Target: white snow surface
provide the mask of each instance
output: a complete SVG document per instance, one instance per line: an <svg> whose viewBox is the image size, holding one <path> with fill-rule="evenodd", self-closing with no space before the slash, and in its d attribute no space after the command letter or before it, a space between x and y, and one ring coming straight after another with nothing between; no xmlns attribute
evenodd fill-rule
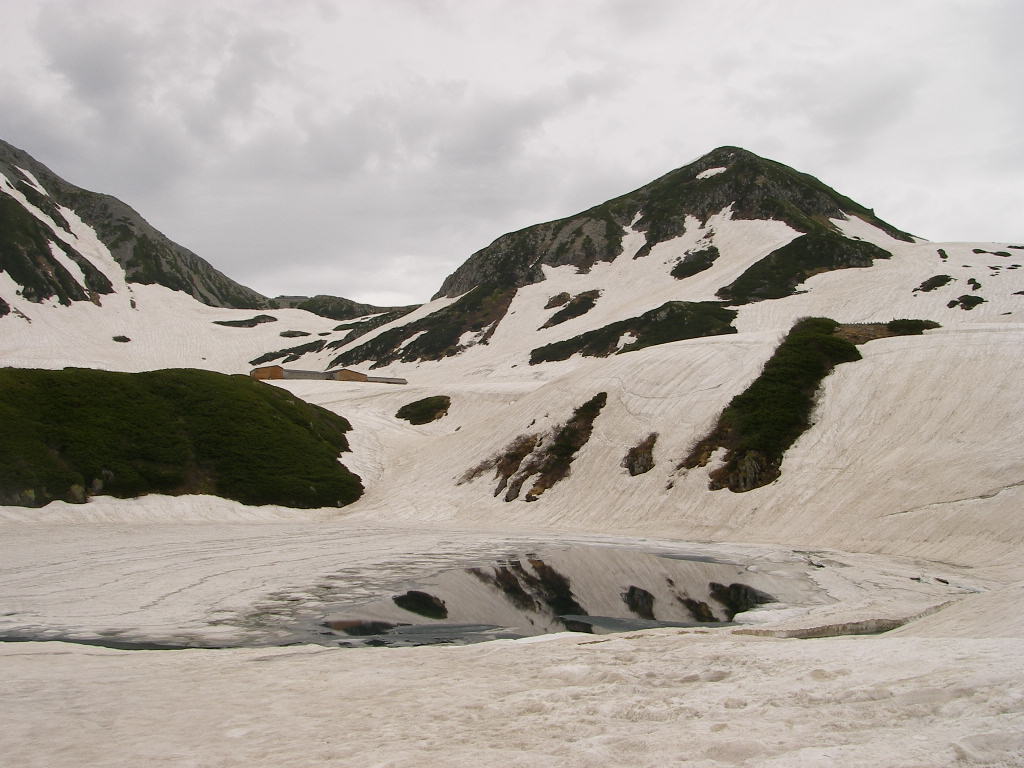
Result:
<svg viewBox="0 0 1024 768"><path fill-rule="evenodd" d="M0 644L4 694L0 752L10 765L51 767L159 764L210 766L614 766L1024 766L1024 500L1023 295L1024 252L1001 244L903 243L853 217L836 225L893 253L871 267L816 274L794 296L739 307L737 334L678 342L610 357L528 366L529 349L645 312L671 300L707 300L754 262L800 234L779 222L733 220L727 210L635 260L644 235L628 232L621 257L578 275L572 267L545 268L546 281L521 289L492 337L445 361L389 365L372 373L408 377L407 386L292 380L279 385L350 419L352 451L341 458L368 486L363 499L340 511L251 507L206 496L51 504L40 510L0 506L0 633L37 639ZM740 562L752 577L772 579L785 600L742 615L734 627L648 630L601 636L566 634L452 647L337 649L313 646L146 651L75 645L57 639L274 646L304 610L314 615L332 598L366 599L395 593L423 575L541 542L684 552ZM345 336L335 322L298 310L262 311L279 319L253 328L222 327L212 321L250 318L258 312L211 308L163 287L124 284L122 271L116 294L66 307L28 303L0 272L0 295L18 311L0 319L0 365L58 368L69 364L131 371L196 366L237 374L262 352ZM707 469L674 469L727 403L751 381L793 321L808 314L854 323L908 317L936 319L943 327L920 336L880 339L860 346L863 360L838 366L821 390L812 426L787 453L778 481L745 494L707 490ZM523 433L549 431L600 390L609 397L567 479L532 503L502 501L490 475L459 483L464 473ZM542 331L551 295L602 290L590 313ZM453 399L446 418L416 427L393 417L400 405L437 393ZM711 268L681 282L668 274L679 257L710 244L722 254ZM654 470L632 478L620 464L627 449L657 431ZM69 216L76 248L110 275L117 266L77 217ZM442 298L352 344L451 304ZM610 565L591 577L614 591L628 586ZM936 273L955 281L931 293L913 290ZM964 293L986 301L969 312L946 304ZM323 367L340 349L305 357L295 367ZM304 339L279 338L292 328L314 334Z"/></svg>
<svg viewBox="0 0 1024 768"><path fill-rule="evenodd" d="M696 179L703 180L709 178L724 172L729 169L725 167L716 167L714 168L710 168L697 174Z"/></svg>

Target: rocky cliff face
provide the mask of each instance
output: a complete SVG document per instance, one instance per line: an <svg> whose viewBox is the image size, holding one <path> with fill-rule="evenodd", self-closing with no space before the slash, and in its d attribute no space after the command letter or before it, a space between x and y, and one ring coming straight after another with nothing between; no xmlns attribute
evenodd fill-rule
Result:
<svg viewBox="0 0 1024 768"><path fill-rule="evenodd" d="M68 227L60 208L70 209L95 230L99 238L124 271L128 283L157 284L188 293L207 305L243 308L265 308L271 305L267 298L227 277L191 251L173 242L154 228L131 207L111 196L92 192L68 183L22 150L0 140L0 172L9 188L21 193L31 205L45 213L63 229ZM9 194L0 194L0 267L23 287L22 295L35 301L55 297L62 303L94 298L113 289L83 254L53 237L46 226ZM84 281L78 280L66 266L66 260L51 250L51 243L84 272Z"/></svg>

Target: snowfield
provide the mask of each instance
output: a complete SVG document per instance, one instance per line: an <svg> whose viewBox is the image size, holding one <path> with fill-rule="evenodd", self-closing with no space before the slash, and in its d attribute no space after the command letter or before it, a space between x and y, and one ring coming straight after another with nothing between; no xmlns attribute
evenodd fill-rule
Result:
<svg viewBox="0 0 1024 768"><path fill-rule="evenodd" d="M105 499L33 509L0 506L0 624L4 706L0 719L0 755L16 766L483 766L975 766L1024 766L1024 442L1023 270L1024 252L1002 244L903 243L856 219L839 223L847 234L877 243L893 254L871 266L814 275L795 296L741 306L734 334L679 342L603 359L583 358L530 367L529 349L646 312L670 300L706 301L749 266L798 234L780 221L734 221L727 210L637 260L641 233L627 233L622 256L580 275L572 267L545 268L546 281L521 289L492 338L444 361L388 365L373 374L408 378L408 387L308 380L278 384L351 420L351 452L341 460L364 479L366 495L342 511L251 508L212 497ZM366 601L396 593L422 577L544 543L557 547L578 543L718 558L777 586L781 602L758 607L720 628L665 628L608 635L558 634L453 647L339 649L293 642L297 622L313 620L339 600ZM167 288L123 283L99 305L45 306L22 300L8 275L0 273L0 294L15 311L0 319L0 365L27 367L85 366L130 371L189 366L242 374L260 353L344 335L335 322L298 310L269 311L278 322L237 329L212 322L251 318L258 312L207 307ZM778 481L743 494L707 490L709 467L686 471L676 466L732 397L749 385L795 318L824 314L845 323L928 317L943 325L923 335L872 340L824 381L811 429L787 452ZM609 396L567 478L534 502L502 500L489 473L465 482L464 473L523 434L548 432L599 391ZM601 290L593 311L542 331L551 295ZM415 427L393 416L407 402L440 393L453 400L445 419ZM710 242L722 253L711 268L682 282L668 275L677 258ZM653 470L633 478L621 465L627 449L656 431ZM107 271L119 269L81 220L69 214L74 239ZM124 651L69 641L234 647ZM611 595L628 587L610 566L592 569L591 580ZM340 350L305 355L294 367L322 369ZM936 273L954 277L936 292L913 290ZM440 298L390 327L435 312L454 300ZM947 305L963 293L986 299L971 311ZM283 330L306 330L308 339L280 338Z"/></svg>

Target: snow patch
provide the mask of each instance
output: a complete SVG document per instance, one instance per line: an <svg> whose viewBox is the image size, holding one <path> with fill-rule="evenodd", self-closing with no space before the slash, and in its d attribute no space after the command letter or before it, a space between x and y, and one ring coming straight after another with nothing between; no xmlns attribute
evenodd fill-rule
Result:
<svg viewBox="0 0 1024 768"><path fill-rule="evenodd" d="M697 180L703 180L714 176L724 172L729 169L725 167L714 167L706 170L696 175Z"/></svg>
<svg viewBox="0 0 1024 768"><path fill-rule="evenodd" d="M69 257L61 248L52 241L48 244L52 255L55 260L68 271L75 281L85 290L86 280L84 273L79 264Z"/></svg>
<svg viewBox="0 0 1024 768"><path fill-rule="evenodd" d="M42 186L31 172L19 166L14 166L25 178L29 185L41 194L48 197L49 195L47 191Z"/></svg>

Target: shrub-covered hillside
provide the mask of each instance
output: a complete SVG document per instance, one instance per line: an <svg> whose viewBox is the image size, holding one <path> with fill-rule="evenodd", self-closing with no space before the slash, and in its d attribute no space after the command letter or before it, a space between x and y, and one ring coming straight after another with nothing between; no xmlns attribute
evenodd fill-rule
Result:
<svg viewBox="0 0 1024 768"><path fill-rule="evenodd" d="M339 453L348 449L345 434L351 427L345 418L304 402L285 391L245 377L182 369L131 374L85 369L46 370L2 369L0 375L0 503L40 507L56 499L80 503L96 493L132 498L149 493L180 494L211 493L252 505L271 504L302 508L345 505L358 499L363 490L360 479L337 461Z"/></svg>

